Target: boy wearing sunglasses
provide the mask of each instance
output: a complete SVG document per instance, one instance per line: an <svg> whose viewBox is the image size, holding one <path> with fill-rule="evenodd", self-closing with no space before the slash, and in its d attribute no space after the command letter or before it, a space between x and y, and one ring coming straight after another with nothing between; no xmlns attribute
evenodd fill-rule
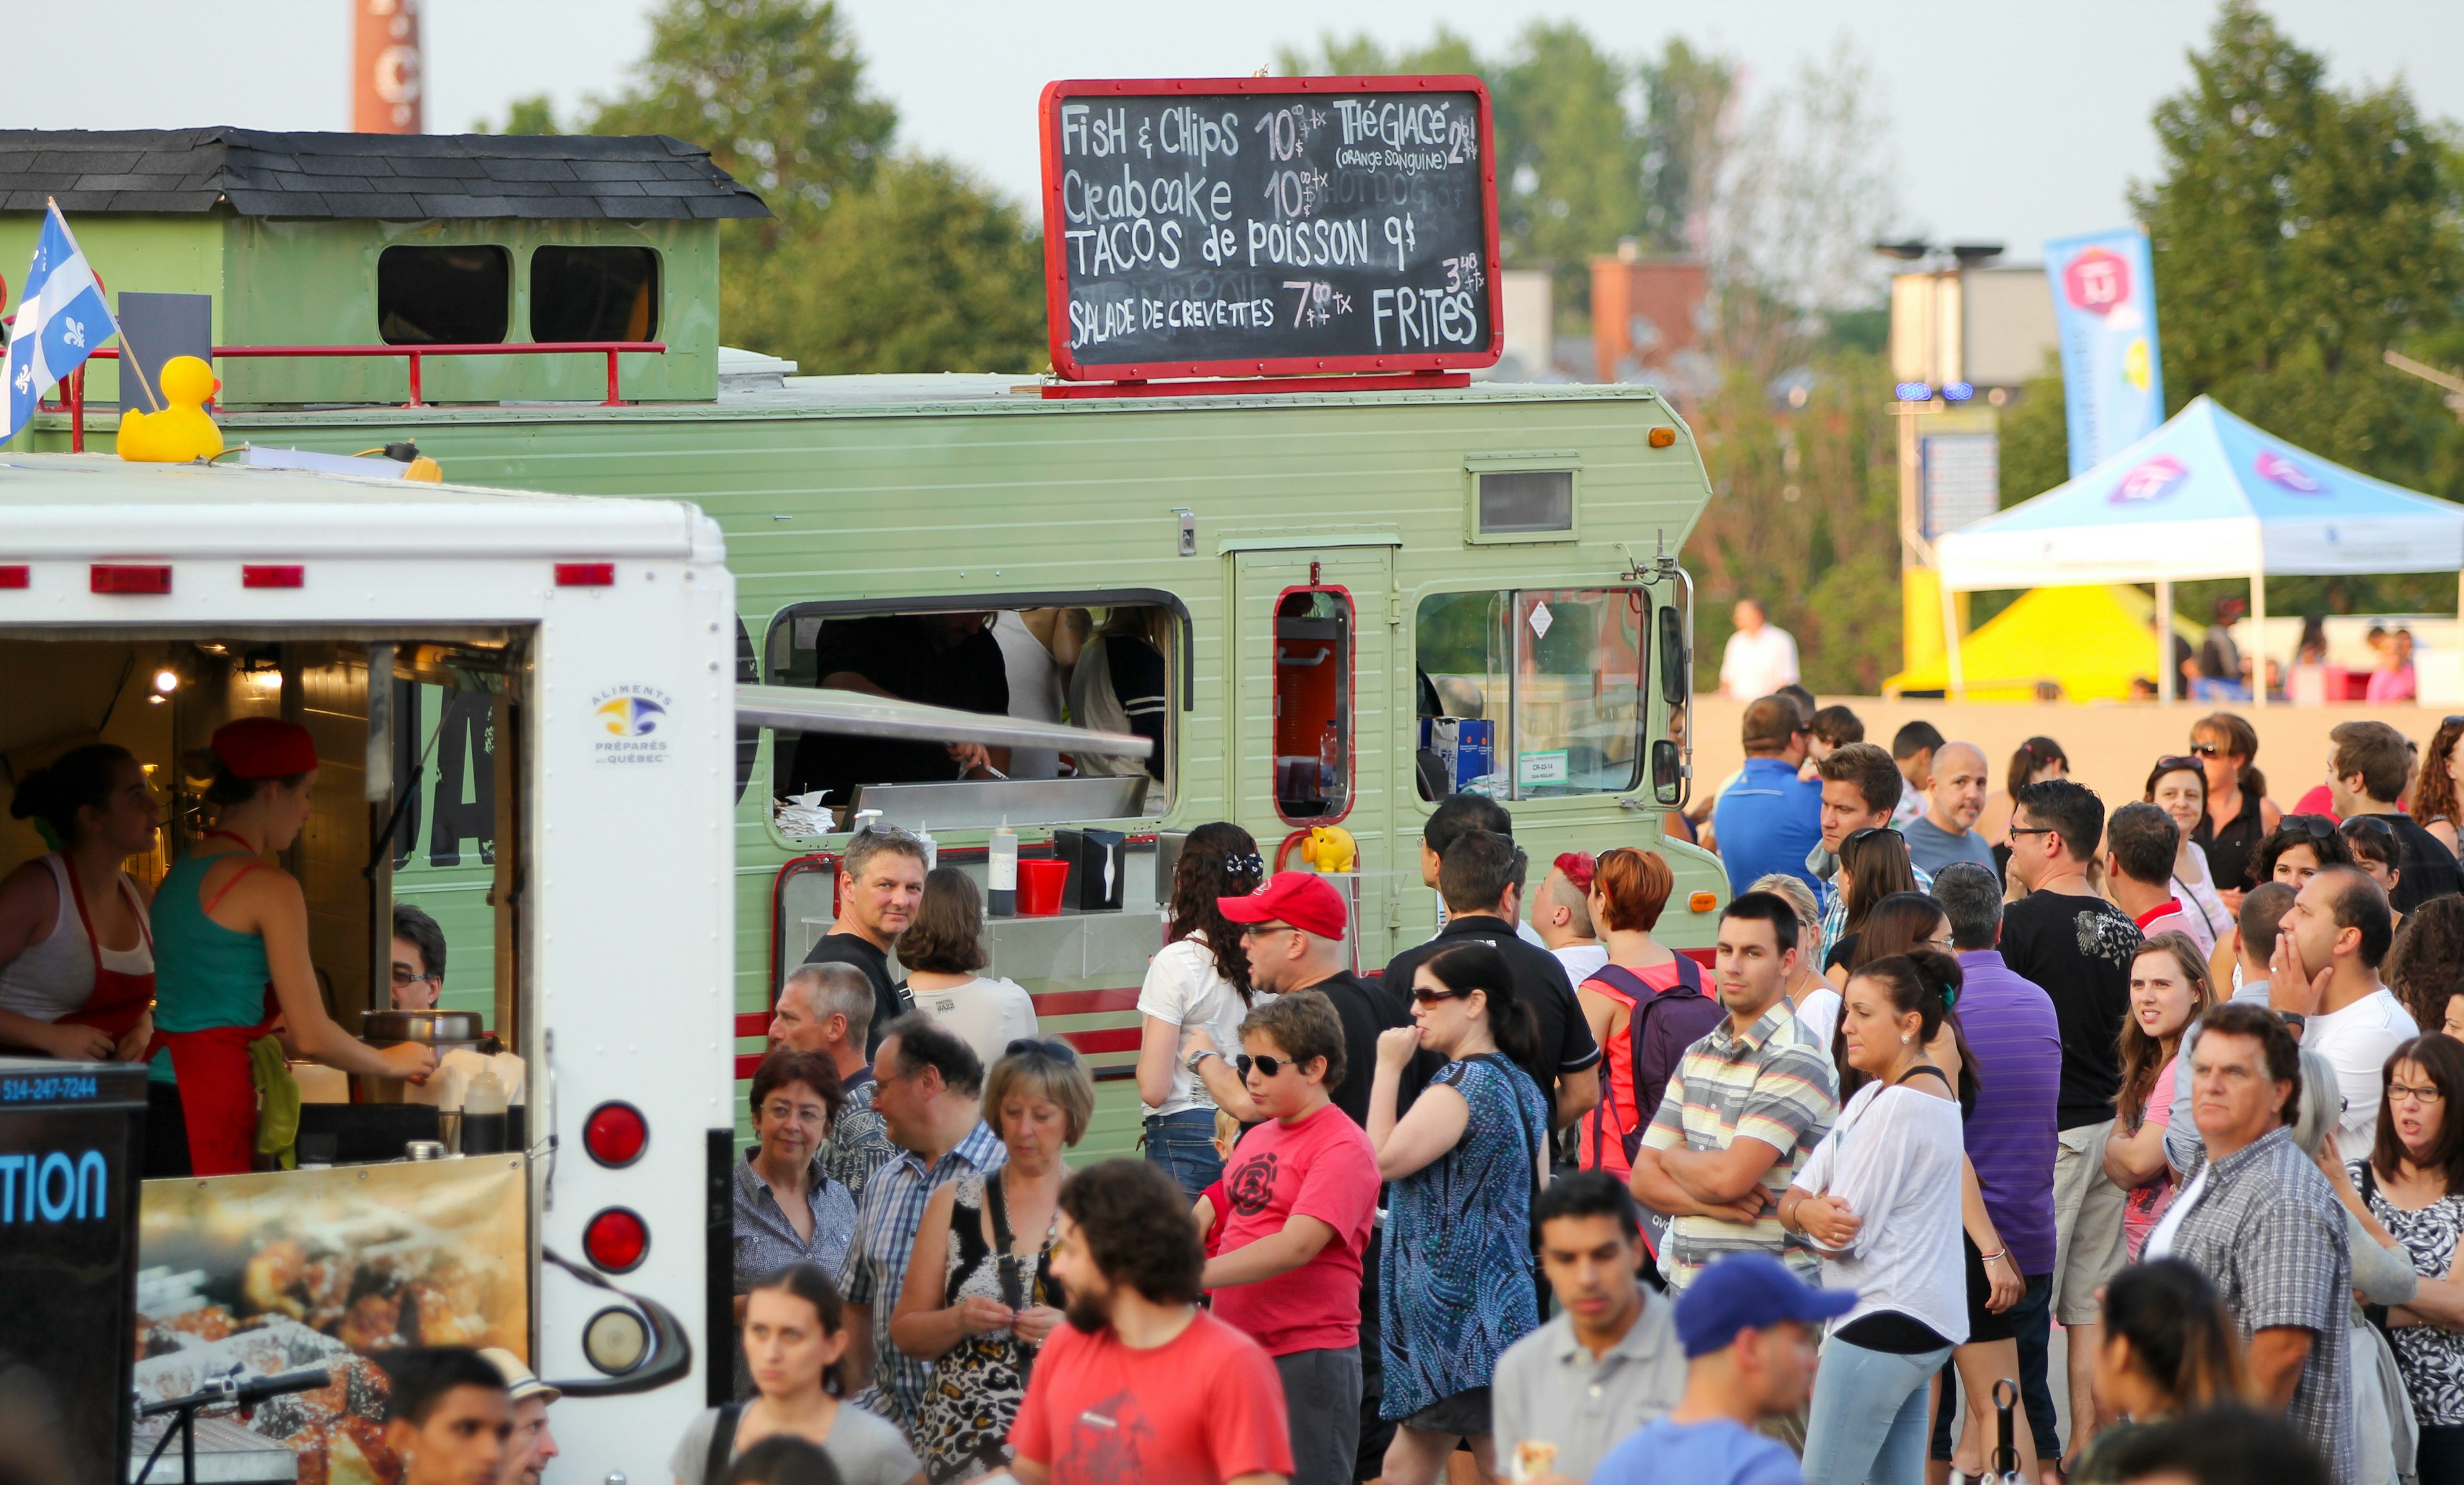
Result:
<svg viewBox="0 0 2464 1485"><path fill-rule="evenodd" d="M1365 1132L1332 1103L1329 1088L1346 1069L1345 1032L1340 1016L1323 993L1305 989L1264 1001L1249 1013L1242 1026L1243 1054L1234 1060L1253 1103L1266 1119L1244 1134L1225 1168L1223 1190L1228 1212L1218 1256L1207 1261L1201 1282L1214 1293L1214 1315L1254 1338L1270 1355L1282 1379L1296 1467L1292 1485L1349 1485L1354 1471L1363 1384L1360 1345L1362 1271L1379 1184L1375 1152Z"/></svg>

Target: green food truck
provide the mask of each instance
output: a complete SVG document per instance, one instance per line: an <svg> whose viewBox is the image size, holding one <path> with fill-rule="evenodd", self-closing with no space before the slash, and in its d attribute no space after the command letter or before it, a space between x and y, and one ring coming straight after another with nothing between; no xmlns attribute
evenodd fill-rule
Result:
<svg viewBox="0 0 2464 1485"><path fill-rule="evenodd" d="M1248 828L1271 864L1297 866L1313 829L1346 832L1354 955L1365 972L1435 930L1441 909L1421 876L1419 838L1437 798L1469 790L1503 801L1538 877L1558 852L1638 845L1661 851L1677 880L1659 935L1677 948L1707 948L1727 883L1715 858L1661 831L1690 791L1691 585L1675 558L1711 491L1689 431L1650 387L1499 384L1358 391L1329 384L1225 383L1171 396L1056 397L1038 376L821 377L718 342L717 221L763 210L700 151L672 140L299 135L195 131L1 136L0 264L23 260L51 195L134 328L131 293L208 295L227 443L347 456L411 441L457 484L691 501L720 525L737 587L739 682L812 688L833 635L868 618L977 615L1005 645L1042 645L1041 698L1013 683L1012 711L1081 722L1046 635L1073 632L1161 655L1166 708L1151 767L1013 756L1010 775L843 797L794 732L748 726L737 736L734 924L739 1076L749 1076L779 980L829 925L852 803L932 834L941 862L982 875L991 832L1006 821L1029 860L1053 853L1055 831L1123 836L1118 900L989 924L990 969L1032 993L1042 1023L1089 1056L1103 1097L1080 1158L1132 1148L1139 1132L1137 990L1164 933L1157 885L1186 830L1221 819ZM495 750L488 696L428 685L407 690L394 893L429 908L449 939L445 1006L492 1008L494 777L520 762ZM77 405L43 413L12 448L109 454L122 388L113 364L92 363ZM153 172L157 189L92 185Z"/></svg>

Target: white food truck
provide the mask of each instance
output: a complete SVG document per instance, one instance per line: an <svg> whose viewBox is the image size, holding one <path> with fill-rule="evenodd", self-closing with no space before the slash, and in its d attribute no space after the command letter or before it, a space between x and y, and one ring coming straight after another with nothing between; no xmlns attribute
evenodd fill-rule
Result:
<svg viewBox="0 0 2464 1485"><path fill-rule="evenodd" d="M716 525L686 503L538 495L409 481L390 460L363 460L366 476L244 467L246 455L222 465L142 466L93 456L0 455L0 760L11 780L68 747L97 739L125 746L147 767L167 808L155 858L130 863L139 878L158 877L210 823L178 759L232 716L279 715L310 727L321 758L313 820L284 860L309 899L314 955L330 1009L347 1028L389 1004L391 825L434 740L395 725L404 688L443 684L487 694L495 773L491 887L498 993L489 1030L528 1070L517 1151L525 1210L490 1313L518 1317L506 1340L567 1392L553 1418L563 1451L552 1479L659 1481L684 1426L728 1381L729 1184L734 1151L734 774L740 723L1050 746L1062 729L830 692L737 689L735 591ZM341 1138L295 1171L245 1177L260 1213L296 1188L302 1216L266 1223L295 1263L336 1265L338 1335L352 1349L480 1336L440 1327L440 1302L384 1307L399 1255L312 1235L321 1191L350 1178L367 1129L406 1115L399 1089L363 1083L349 1104L312 1111ZM138 1367L277 1327L315 1328L317 1304L267 1295L294 1278L252 1260L245 1283L149 1271L148 1281L193 1289L181 1315L140 1319ZM43 849L23 825L0 821L0 867ZM1142 753L1142 740L1073 734L1073 744Z"/></svg>

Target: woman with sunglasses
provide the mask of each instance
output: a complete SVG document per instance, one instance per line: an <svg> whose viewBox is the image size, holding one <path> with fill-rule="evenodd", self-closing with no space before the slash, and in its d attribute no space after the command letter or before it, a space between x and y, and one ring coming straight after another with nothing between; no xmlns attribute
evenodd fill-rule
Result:
<svg viewBox="0 0 2464 1485"><path fill-rule="evenodd" d="M1363 1375L1359 1343L1363 1255L1370 1239L1379 1186L1376 1154L1366 1134L1331 1103L1331 1086L1346 1070L1343 1021L1324 994L1306 989L1271 999L1252 1010L1241 1027L1245 1050L1235 1061L1265 1122L1245 1133L1228 1162L1224 1187L1228 1216L1202 1276L1217 1318L1250 1335L1270 1355L1282 1379L1295 1462L1294 1485L1352 1485L1356 1459Z"/></svg>
<svg viewBox="0 0 2464 1485"><path fill-rule="evenodd" d="M2452 1277L2464 1229L2464 1118L2458 1118L2459 1100L2464 1100L2464 1043L2436 1033L2407 1042L2390 1055L2383 1074L2383 1101L2372 1152L2338 1171L2338 1193L2377 1241L2398 1243L2419 1276L2412 1299L2387 1310L2386 1323L2419 1429L2415 1474L2422 1485L2448 1485L2464 1480L2464 1278Z"/></svg>
<svg viewBox="0 0 2464 1485"><path fill-rule="evenodd" d="M1256 999L1241 928L1223 916L1218 901L1253 892L1265 878L1256 841L1239 825L1218 821L1191 829L1176 865L1167 911L1166 945L1150 962L1136 1004L1142 1025L1135 1078L1143 1105L1145 1152L1194 1200L1221 1173L1222 1162L1211 1145L1215 1112L1221 1105L1246 1124L1258 1117L1234 1080L1206 1081L1206 1054L1235 1045L1241 1019ZM1203 1032L1204 1039L1192 1048L1193 1034Z"/></svg>
<svg viewBox="0 0 2464 1485"><path fill-rule="evenodd" d="M2189 752L2200 760L2207 785L2207 812L2192 839L2207 854L2211 876L2226 906L2237 915L2242 891L2269 878L2253 870L2253 858L2262 839L2277 829L2283 814L2266 796L2265 776L2253 766L2259 744L2255 731L2239 715L2217 711L2192 726Z"/></svg>
<svg viewBox="0 0 2464 1485"><path fill-rule="evenodd" d="M2205 852L2193 838L2207 817L2207 776L2199 757L2185 754L2159 757L2148 776L2143 799L2159 806L2175 821L2180 837L2170 884L2176 898L2206 923L2211 935L2228 960L2237 914L2224 904Z"/></svg>
<svg viewBox="0 0 2464 1485"><path fill-rule="evenodd" d="M2458 806L2458 771L2464 769L2458 758L2459 745L2464 745L2464 715L2449 715L2444 718L2429 745L2423 749L2409 810L2412 819L2454 854L2459 848L2457 819L2464 815L2464 806Z"/></svg>
<svg viewBox="0 0 2464 1485"><path fill-rule="evenodd" d="M1538 1324L1530 1222L1531 1201L1548 1175L1550 1107L1520 1063L1531 1057L1536 1031L1504 957L1487 945L1466 943L1439 951L1417 967L1412 988L1414 1027L1389 1029L1379 1036L1368 1130L1382 1179L1392 1183L1379 1278L1383 1383L1380 1415L1399 1425L1382 1466L1385 1485L1433 1485L1459 1440L1467 1442L1483 1477L1494 1474L1489 1391L1498 1356ZM1402 1072L1423 1047L1446 1059L1405 1116L1396 1115Z"/></svg>
<svg viewBox="0 0 2464 1485"><path fill-rule="evenodd" d="M2353 854L2334 821L2323 816L2297 814L2283 817L2277 828L2262 841L2253 860L2258 881L2281 882L2298 889L2328 866L2354 866Z"/></svg>
<svg viewBox="0 0 2464 1485"><path fill-rule="evenodd" d="M1833 974L1832 962L1846 963L1840 948L1860 932L1878 905L1892 894L1921 891L1903 839L1898 830L1886 826L1859 829L1841 841L1837 884L1845 904L1841 928L1823 966L1824 972L1836 988L1844 988L1845 973Z"/></svg>
<svg viewBox="0 0 2464 1485"><path fill-rule="evenodd" d="M1005 1469L1012 1455L1006 1438L1022 1403L1034 1352L1063 1317L1064 1295L1049 1271L1066 1170L1062 1152L1083 1138L1095 1103L1092 1081L1067 1042L1022 1038L985 1074L981 1111L1005 1146L1006 1163L987 1175L966 1174L932 1192L891 1323L891 1339L908 1355L934 1363L913 1436L933 1485L947 1485Z"/></svg>

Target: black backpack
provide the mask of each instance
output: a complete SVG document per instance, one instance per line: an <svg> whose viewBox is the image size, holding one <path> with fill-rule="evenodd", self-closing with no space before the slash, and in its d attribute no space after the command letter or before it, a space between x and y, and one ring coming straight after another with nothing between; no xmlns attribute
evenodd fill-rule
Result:
<svg viewBox="0 0 2464 1485"><path fill-rule="evenodd" d="M1645 1061L1646 1037L1656 1018L1676 1015L1683 1031L1699 1020L1702 1024L1683 1039L1688 1046L1726 1015L1717 1000L1706 994L1699 964L1681 951L1675 957L1678 984L1664 991L1655 989L1631 970L1608 964L1588 978L1605 980L1633 998L1634 1008L1629 1017L1628 1038L1635 1097L1634 1117L1630 1124L1614 1108L1614 1089L1603 1085L1601 1101L1594 1109L1593 1140L1596 1168L1610 1115L1617 1112L1620 1125L1619 1141L1629 1167L1640 1147L1641 1139L1661 1101L1674 1067L1652 1068Z"/></svg>

